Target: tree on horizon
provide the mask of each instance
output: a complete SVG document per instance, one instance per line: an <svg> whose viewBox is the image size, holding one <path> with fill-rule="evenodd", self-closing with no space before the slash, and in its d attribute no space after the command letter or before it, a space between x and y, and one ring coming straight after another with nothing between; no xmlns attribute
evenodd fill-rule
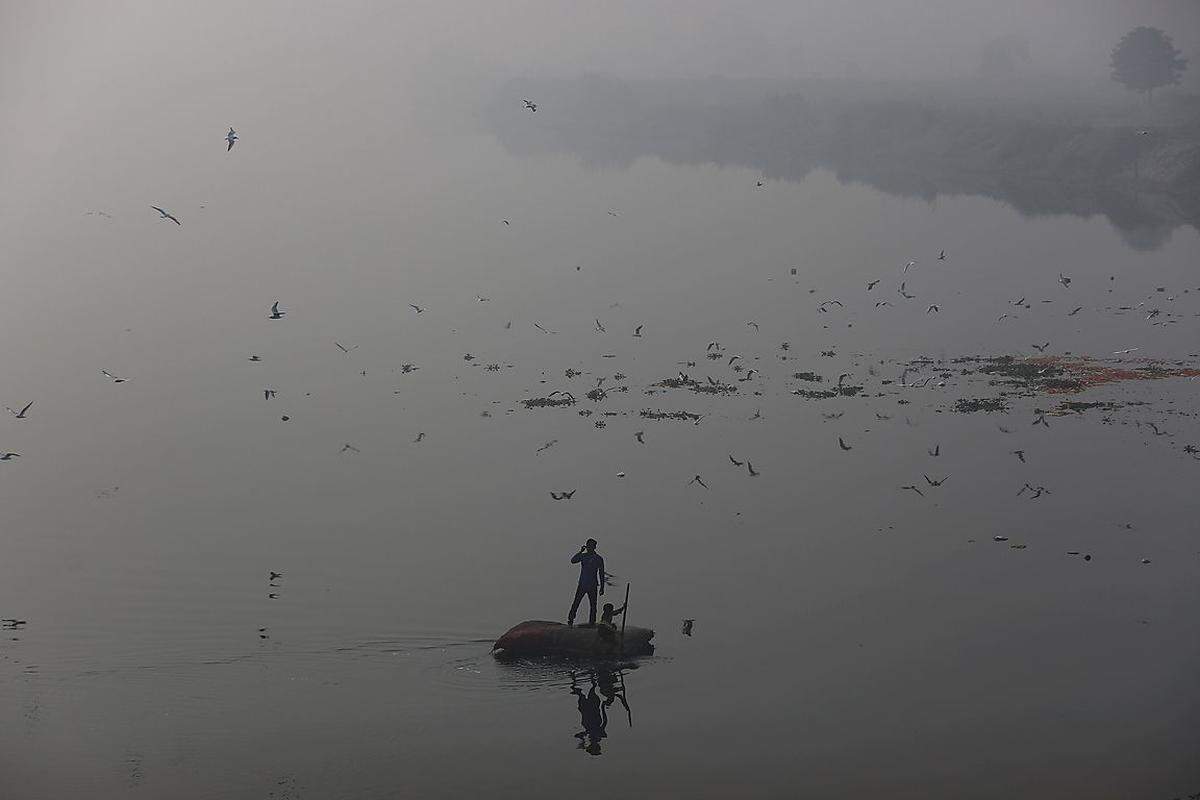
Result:
<svg viewBox="0 0 1200 800"><path fill-rule="evenodd" d="M1173 45L1171 38L1160 29L1144 26L1128 31L1113 50L1111 55L1112 79L1131 90L1146 94L1148 102L1152 101L1153 90L1165 86L1179 84L1188 62Z"/></svg>

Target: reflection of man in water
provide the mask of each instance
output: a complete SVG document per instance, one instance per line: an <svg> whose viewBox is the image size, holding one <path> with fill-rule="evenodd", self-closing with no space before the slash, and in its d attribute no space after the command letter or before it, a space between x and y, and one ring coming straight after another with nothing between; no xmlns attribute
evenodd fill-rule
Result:
<svg viewBox="0 0 1200 800"><path fill-rule="evenodd" d="M600 694L604 696L605 700L602 705L605 710L610 707L619 699L627 713L631 727L632 723L631 710L626 700L622 673L605 670L598 670L596 674ZM616 681L620 677L620 684Z"/></svg>
<svg viewBox="0 0 1200 800"><path fill-rule="evenodd" d="M607 721L606 704L602 704L597 689L597 682L593 674L590 688L586 696L576 685L574 672L571 676L572 682L571 693L578 697L578 707L581 717L582 730L574 735L579 741L578 747L595 756L601 755L601 740L607 736L606 731Z"/></svg>
<svg viewBox="0 0 1200 800"><path fill-rule="evenodd" d="M568 625L573 625L579 605L585 595L589 601L589 624L594 625L596 621L597 601L597 593L603 596L605 580L604 560L596 551L597 541L590 537L581 549L571 559L572 564L580 563L580 574L576 593L568 615Z"/></svg>

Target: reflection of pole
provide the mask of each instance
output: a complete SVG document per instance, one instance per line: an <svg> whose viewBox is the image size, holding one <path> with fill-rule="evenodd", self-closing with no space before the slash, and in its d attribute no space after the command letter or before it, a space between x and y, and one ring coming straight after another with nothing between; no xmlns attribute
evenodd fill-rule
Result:
<svg viewBox="0 0 1200 800"><path fill-rule="evenodd" d="M622 625L620 637L620 654L623 655L624 637L626 623L628 615L628 608L630 585L627 581L627 583L624 604L623 603L622 621Z"/></svg>
<svg viewBox="0 0 1200 800"><path fill-rule="evenodd" d="M618 670L618 677L620 682L621 692L620 696L627 711L628 724L631 729L632 726L632 715L631 708L628 703L627 696L627 691L624 680L624 675L623 671Z"/></svg>

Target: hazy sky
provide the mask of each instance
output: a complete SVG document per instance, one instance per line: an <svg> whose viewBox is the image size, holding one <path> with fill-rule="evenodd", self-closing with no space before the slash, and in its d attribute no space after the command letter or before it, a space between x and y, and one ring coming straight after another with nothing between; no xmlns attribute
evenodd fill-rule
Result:
<svg viewBox="0 0 1200 800"><path fill-rule="evenodd" d="M0 1L0 88L6 98L63 92L99 80L116 80L150 53L165 71L197 56L215 72L242 73L287 45L288 58L308 57L296 65L298 79L351 36L362 67L396 70L390 77L402 82L423 64L457 62L480 69L561 73L592 69L634 77L727 75L783 77L807 73L841 74L850 63L873 77L930 77L977 64L981 42L1012 33L1028 38L1035 64L1047 71L1105 74L1108 53L1119 34L1137 24L1163 26L1187 55L1200 50L1200 5L1192 0L1021 0L996 3L983 0L882 0L731 3L714 0L628 0L591 4L520 0L516 2L296 3L151 3L147 2L21 3ZM157 32L173 25L178 35L164 41Z"/></svg>

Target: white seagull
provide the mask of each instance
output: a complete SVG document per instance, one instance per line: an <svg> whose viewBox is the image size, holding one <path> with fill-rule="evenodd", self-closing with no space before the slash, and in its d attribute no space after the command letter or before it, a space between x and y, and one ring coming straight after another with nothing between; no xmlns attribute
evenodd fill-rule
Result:
<svg viewBox="0 0 1200 800"><path fill-rule="evenodd" d="M178 226L182 223L173 215L162 208L153 205L150 207L160 213L160 219L166 219L175 222Z"/></svg>
<svg viewBox="0 0 1200 800"><path fill-rule="evenodd" d="M32 401L23 407L19 412L10 407L5 406L5 409L17 419L25 419L27 412L34 402Z"/></svg>

